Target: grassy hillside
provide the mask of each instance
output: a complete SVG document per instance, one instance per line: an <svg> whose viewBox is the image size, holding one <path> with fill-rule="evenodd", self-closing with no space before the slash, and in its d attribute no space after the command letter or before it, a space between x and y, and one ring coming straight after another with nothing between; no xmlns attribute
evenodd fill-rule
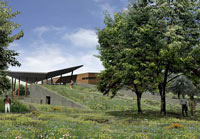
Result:
<svg viewBox="0 0 200 139"><path fill-rule="evenodd" d="M22 114L0 114L0 138L53 138L64 138L87 139L93 138L102 139L110 139L108 138L119 139L158 139L162 138L167 139L194 139L200 137L200 113L198 109L194 117L182 117L180 106L167 105L168 112L167 116L162 118L159 114L160 103L149 99L142 100L142 107L144 111L144 115L137 115L136 98L128 98L117 96L116 98L112 99L106 96L102 96L102 94L93 89L77 86L72 90L65 86L50 86L46 85L44 86L59 93L79 103L88 107L88 109L80 109L76 108L74 109L66 107L34 104L33 105L37 110L30 113Z"/></svg>

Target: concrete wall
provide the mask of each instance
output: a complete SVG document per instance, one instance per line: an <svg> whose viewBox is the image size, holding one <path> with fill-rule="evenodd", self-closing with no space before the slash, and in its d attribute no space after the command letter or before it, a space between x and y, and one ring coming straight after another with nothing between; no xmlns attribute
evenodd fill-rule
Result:
<svg viewBox="0 0 200 139"><path fill-rule="evenodd" d="M86 108L85 107L63 96L48 89L44 87L38 85L32 84L34 85L29 85L30 96L26 98L25 99L24 101L26 102L42 104L46 104L46 100L47 98L45 97L49 96L50 98L50 105L56 105L72 107L82 108Z"/></svg>

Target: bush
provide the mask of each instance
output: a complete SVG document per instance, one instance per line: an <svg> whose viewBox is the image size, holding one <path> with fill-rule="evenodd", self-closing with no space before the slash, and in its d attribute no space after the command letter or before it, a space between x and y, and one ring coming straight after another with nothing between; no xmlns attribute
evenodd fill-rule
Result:
<svg viewBox="0 0 200 139"><path fill-rule="evenodd" d="M13 100L11 106L11 112L19 113L23 112L27 112L30 111L29 106L17 100ZM5 105L3 100L5 99L0 99L0 112L5 112Z"/></svg>
<svg viewBox="0 0 200 139"><path fill-rule="evenodd" d="M24 85L20 85L20 90L19 94L20 96L24 96L25 94L25 86ZM27 89L27 95L30 95L30 92L28 88ZM18 89L16 89L15 92L16 95L18 95Z"/></svg>

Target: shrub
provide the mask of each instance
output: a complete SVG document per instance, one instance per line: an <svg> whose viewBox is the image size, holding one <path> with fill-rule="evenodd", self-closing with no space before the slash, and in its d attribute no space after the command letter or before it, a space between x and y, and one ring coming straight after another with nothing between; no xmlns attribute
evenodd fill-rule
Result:
<svg viewBox="0 0 200 139"><path fill-rule="evenodd" d="M63 109L59 107L53 107L51 108L55 111L62 111Z"/></svg>
<svg viewBox="0 0 200 139"><path fill-rule="evenodd" d="M168 129L179 128L184 128L184 126L178 123L173 123L175 124L172 124L166 129L170 130Z"/></svg>
<svg viewBox="0 0 200 139"><path fill-rule="evenodd" d="M20 85L20 90L19 94L20 96L24 96L25 94L25 86L24 85ZM27 90L27 95L30 95L30 92L28 87ZM18 95L18 89L16 89L15 92L16 95Z"/></svg>
<svg viewBox="0 0 200 139"><path fill-rule="evenodd" d="M11 108L11 112L19 113L24 112L28 112L29 110L29 106L17 100L12 100ZM3 100L5 99L0 99L0 112L5 112L5 105Z"/></svg>
<svg viewBox="0 0 200 139"><path fill-rule="evenodd" d="M33 116L34 115L38 115L36 116L40 115L40 112L36 111L32 111Z"/></svg>

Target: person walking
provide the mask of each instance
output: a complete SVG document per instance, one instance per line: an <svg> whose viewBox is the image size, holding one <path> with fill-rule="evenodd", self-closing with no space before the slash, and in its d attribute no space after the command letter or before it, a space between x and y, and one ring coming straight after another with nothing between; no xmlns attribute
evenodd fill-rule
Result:
<svg viewBox="0 0 200 139"><path fill-rule="evenodd" d="M5 108L5 113L9 112L10 114L10 110L11 100L8 96L7 94L5 100L4 98Z"/></svg>
<svg viewBox="0 0 200 139"><path fill-rule="evenodd" d="M190 96L189 105L190 111L192 116L194 116L194 112L197 104L194 98L194 96Z"/></svg>
<svg viewBox="0 0 200 139"><path fill-rule="evenodd" d="M184 116L188 116L188 112L187 99L185 99L184 95L182 95L182 99L180 99L180 103L182 107L182 115Z"/></svg>

